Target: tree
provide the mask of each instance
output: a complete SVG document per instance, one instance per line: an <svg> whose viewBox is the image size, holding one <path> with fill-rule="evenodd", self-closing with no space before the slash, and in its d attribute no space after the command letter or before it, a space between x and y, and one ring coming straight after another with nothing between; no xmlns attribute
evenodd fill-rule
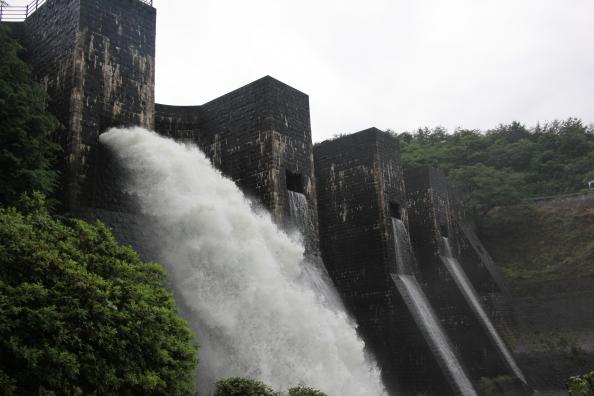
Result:
<svg viewBox="0 0 594 396"><path fill-rule="evenodd" d="M269 386L259 381L250 378L234 377L230 377L216 382L214 396L281 396L286 394L283 392L276 392ZM328 396L324 393L311 387L303 386L298 386L289 389L286 395L289 396Z"/></svg>
<svg viewBox="0 0 594 396"><path fill-rule="evenodd" d="M303 386L299 386L297 387L291 388L288 392L288 396L327 396L326 394L318 390L309 387Z"/></svg>
<svg viewBox="0 0 594 396"><path fill-rule="evenodd" d="M489 211L498 206L510 205L519 202L522 196L521 188L522 184L522 176L515 173L486 166L482 164L464 166L450 172L450 178L462 193L465 204L473 213L480 227L482 221Z"/></svg>
<svg viewBox="0 0 594 396"><path fill-rule="evenodd" d="M40 394L49 395L117 394L140 395L189 395L194 393L194 372L197 346L187 325L179 316L171 294L165 287L165 273L159 265L143 263L132 249L118 245L109 230L100 223L92 225L80 220L59 220L49 215L42 194L33 194L18 201L21 211L13 208L0 208L0 357L0 393L4 395Z"/></svg>
<svg viewBox="0 0 594 396"><path fill-rule="evenodd" d="M575 192L585 189L594 174L594 130L592 126L586 127L580 119L571 118L561 121L555 121L529 129L517 122L499 125L496 129L485 131L459 129L448 135L443 128L420 128L413 135L407 132L400 134L401 162L404 167L433 166L442 169L450 179L454 179L466 195L467 203L480 219L495 205L507 205L529 197Z"/></svg>
<svg viewBox="0 0 594 396"><path fill-rule="evenodd" d="M60 127L55 117L46 111L46 95L42 88L32 80L29 68L19 57L20 46L10 35L6 26L0 26L0 187L0 204L9 204L15 201L22 192L40 191L46 193L52 192L56 185L57 173L51 166L59 146L51 141L51 135Z"/></svg>
<svg viewBox="0 0 594 396"><path fill-rule="evenodd" d="M216 382L214 396L274 396L275 394L269 386L259 381L249 378L231 377L229 378L223 379Z"/></svg>

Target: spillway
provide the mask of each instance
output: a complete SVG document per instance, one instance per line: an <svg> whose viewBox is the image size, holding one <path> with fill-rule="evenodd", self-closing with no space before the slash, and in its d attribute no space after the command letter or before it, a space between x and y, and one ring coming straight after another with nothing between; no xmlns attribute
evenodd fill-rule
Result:
<svg viewBox="0 0 594 396"><path fill-rule="evenodd" d="M508 366L517 377L526 383L526 379L514 359L486 312L478 296L478 294L463 270L458 260L453 255L450 243L448 238L442 237L445 254L443 258L446 266L448 270L467 302L496 347Z"/></svg>
<svg viewBox="0 0 594 396"><path fill-rule="evenodd" d="M457 356L448 338L442 328L424 292L410 269L413 261L411 245L406 227L401 220L393 217L392 222L394 236L398 273L391 275L397 287L412 315L414 320L421 331L432 352L458 395L477 395L473 386Z"/></svg>
<svg viewBox="0 0 594 396"><path fill-rule="evenodd" d="M303 243L279 229L265 211L257 210L232 181L222 176L199 149L192 145L178 143L141 128L125 129L112 129L100 136L100 141L111 149L129 174L128 192L138 198L142 213L154 218L159 231L159 239L152 242L158 249L161 262L167 268L176 297L202 346L199 351L198 386L202 394L211 391L213 382L223 377L240 376L257 378L280 390L300 384L316 387L330 395L353 396L375 396L386 394L376 364L364 353L364 344L357 335L355 326L341 306L325 296L329 284L319 278L319 268L304 259Z"/></svg>

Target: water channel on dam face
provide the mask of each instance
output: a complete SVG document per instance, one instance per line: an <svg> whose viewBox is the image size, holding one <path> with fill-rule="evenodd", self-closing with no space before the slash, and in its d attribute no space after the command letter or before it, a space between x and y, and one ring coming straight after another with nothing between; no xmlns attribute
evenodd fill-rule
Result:
<svg viewBox="0 0 594 396"><path fill-rule="evenodd" d="M470 306L476 316L496 347L508 366L517 377L526 383L526 379L506 345L495 328L491 320L485 310L475 289L466 275L459 262L453 255L450 243L448 238L442 237L445 255L443 256L444 262L450 274L461 291L465 299Z"/></svg>
<svg viewBox="0 0 594 396"><path fill-rule="evenodd" d="M466 373L441 325L420 285L410 269L414 259L406 227L400 219L392 217L398 272L393 278L413 317L440 366L459 395L477 395L473 385Z"/></svg>

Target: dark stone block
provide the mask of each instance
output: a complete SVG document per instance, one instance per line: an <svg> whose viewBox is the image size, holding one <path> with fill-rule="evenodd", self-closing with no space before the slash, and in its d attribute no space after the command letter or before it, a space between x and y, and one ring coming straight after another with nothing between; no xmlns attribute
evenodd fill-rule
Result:
<svg viewBox="0 0 594 396"><path fill-rule="evenodd" d="M287 175L299 175L301 191L305 196L310 207L311 220L314 224L313 235L306 236L312 245L317 245L317 209L315 185L313 171L313 158L308 96L271 77L267 76L200 106L180 106L156 105L156 130L162 135L194 143L203 150L217 168L234 181L246 194L271 212L276 222L286 227L294 226L290 213L288 192L292 183L287 181Z"/></svg>
<svg viewBox="0 0 594 396"><path fill-rule="evenodd" d="M76 210L80 206L104 207L107 203L97 200L98 182L93 178L99 174L99 165L92 160L98 156L93 153L99 145L98 135L113 126L141 125L152 129L154 125L154 69L156 10L138 0L54 0L45 3L23 23L19 36L27 52L27 60L31 64L34 76L44 84L49 96L48 109L56 115L65 128L57 138L65 150L61 164L63 178L60 196L67 209Z"/></svg>
<svg viewBox="0 0 594 396"><path fill-rule="evenodd" d="M391 394L416 394L426 392L430 394L454 394L418 328L391 276L397 272L391 216L396 208L401 219L406 222L408 217L403 175L399 160L399 147L396 138L375 128L367 130L315 145L314 150L320 224L320 244L324 261L346 305L359 325L359 330L367 345L377 358L382 370L382 376Z"/></svg>
<svg viewBox="0 0 594 396"><path fill-rule="evenodd" d="M468 278L489 318L503 338L510 335L510 319L509 297L496 267L474 232L471 222L466 218L463 205L457 196L456 191L449 186L445 177L439 170L427 167L404 170L408 199L410 236L414 252L418 262L418 270L423 281L425 291L443 326L475 381L483 377L490 378L501 376L516 377L504 358L501 351L459 286L447 268L443 257L446 253L443 238L447 238L452 254L458 261L462 270ZM519 387L520 394L526 391L523 387Z"/></svg>

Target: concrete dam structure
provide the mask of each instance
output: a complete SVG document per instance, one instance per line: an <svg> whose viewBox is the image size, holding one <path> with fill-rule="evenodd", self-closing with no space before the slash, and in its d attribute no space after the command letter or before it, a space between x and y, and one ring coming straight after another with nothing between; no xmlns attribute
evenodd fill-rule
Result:
<svg viewBox="0 0 594 396"><path fill-rule="evenodd" d="M141 214L133 194L125 189L126 173L111 152L99 143L99 135L110 127L140 125L177 141L197 145L224 175L232 180L255 204L267 210L276 224L283 229L301 231L307 257L318 263L334 285L346 309L358 325L358 333L378 364L388 394L481 395L481 383L489 379L499 394L519 395L532 393L507 344L509 308L505 288L497 269L467 220L461 202L438 169L401 169L397 137L374 128L312 145L308 95L267 76L200 106L174 106L154 103L156 9L142 0L48 0L21 22L6 23L24 47L35 78L45 86L49 96L49 109L65 125L59 140L64 149L60 195L66 211L87 219L99 218L110 226L121 242L130 244L147 259L158 258L159 227L152 227L151 219Z"/></svg>

